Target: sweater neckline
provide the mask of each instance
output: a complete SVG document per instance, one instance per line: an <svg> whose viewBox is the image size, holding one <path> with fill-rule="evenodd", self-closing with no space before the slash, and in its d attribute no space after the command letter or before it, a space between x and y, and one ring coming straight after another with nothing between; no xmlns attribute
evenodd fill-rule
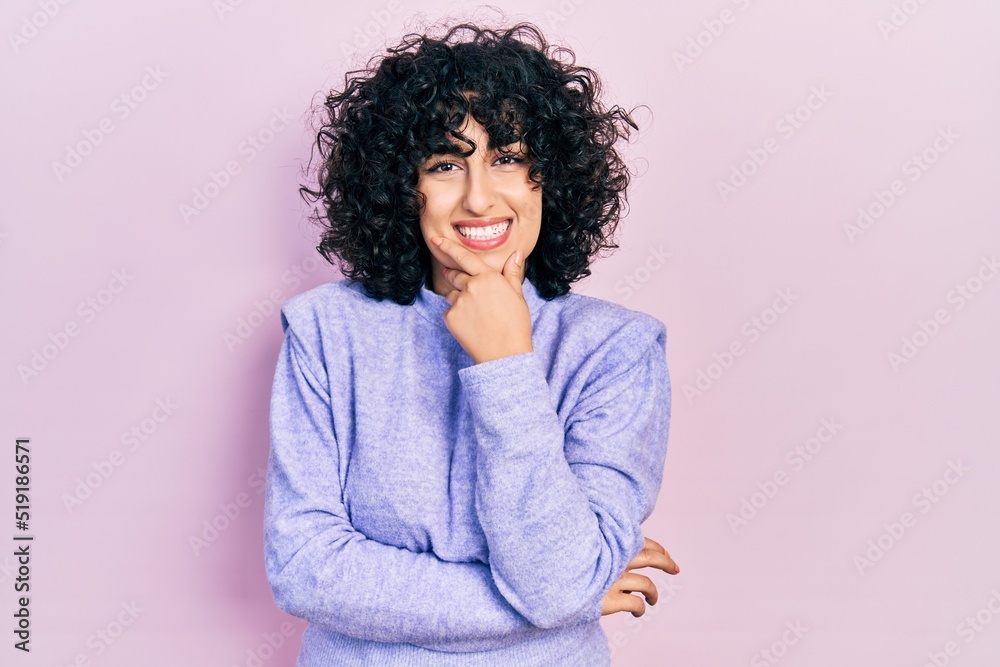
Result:
<svg viewBox="0 0 1000 667"><path fill-rule="evenodd" d="M438 294L426 286L426 284L422 284L419 292L414 302L415 309L428 321L442 328L448 329L442 317L445 311L451 307L446 297ZM526 276L522 282L522 293L529 308L531 319L533 325L541 306L547 301L538 293L537 289Z"/></svg>

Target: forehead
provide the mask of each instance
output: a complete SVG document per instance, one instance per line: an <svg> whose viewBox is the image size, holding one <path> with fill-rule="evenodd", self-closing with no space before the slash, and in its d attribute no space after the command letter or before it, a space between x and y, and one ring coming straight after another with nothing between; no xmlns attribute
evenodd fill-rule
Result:
<svg viewBox="0 0 1000 667"><path fill-rule="evenodd" d="M476 143L476 152L493 152L498 149L493 147L494 141L500 147L508 149L526 148L521 135L523 130L518 120L520 116L512 111L508 105L504 105L499 108L484 109L475 105L476 93L469 93L465 101L467 106L452 105L449 111L445 112L441 100L437 104L438 118L446 121L436 130L437 150L434 154L456 154L467 152L472 147L463 139L468 139ZM498 124L493 125L493 134L489 133L486 127L473 116L483 114L497 115ZM463 116L460 126L453 132L447 128L447 121L457 118Z"/></svg>
<svg viewBox="0 0 1000 667"><path fill-rule="evenodd" d="M493 99L485 99L476 91L463 90L459 96L444 94L434 102L432 115L438 119L454 120L463 115L466 124L472 115L497 117L500 123L519 129L523 124L523 112L517 108L517 103L510 99L497 100Z"/></svg>

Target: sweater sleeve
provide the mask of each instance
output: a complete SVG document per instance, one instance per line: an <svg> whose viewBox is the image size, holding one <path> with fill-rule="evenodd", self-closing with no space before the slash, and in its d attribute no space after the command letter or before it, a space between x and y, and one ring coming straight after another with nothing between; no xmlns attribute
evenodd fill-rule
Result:
<svg viewBox="0 0 1000 667"><path fill-rule="evenodd" d="M484 362L459 370L463 390L471 407L478 444L475 507L487 539L493 577L502 595L535 626L550 627L599 619L603 597L645 543L640 524L651 514L661 485L670 419L671 386L665 357L666 329L661 322L655 335L635 334L621 339L581 391L563 426L554 404L538 353L534 351Z"/></svg>
<svg viewBox="0 0 1000 667"><path fill-rule="evenodd" d="M491 650L545 631L528 623L498 592L487 564L445 562L431 552L419 553L371 540L351 526L343 501L338 472L339 458L325 368L292 328L287 328L276 369L271 400L270 426L271 444L266 477L264 529L266 575L277 605L285 612L346 635L372 641L408 643L434 650L455 652Z"/></svg>

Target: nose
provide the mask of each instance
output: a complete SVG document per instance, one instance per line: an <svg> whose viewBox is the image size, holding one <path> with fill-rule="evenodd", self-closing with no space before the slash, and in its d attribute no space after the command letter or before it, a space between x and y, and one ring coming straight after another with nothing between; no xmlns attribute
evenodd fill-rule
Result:
<svg viewBox="0 0 1000 667"><path fill-rule="evenodd" d="M464 204L467 209L476 215L484 214L492 207L496 197L496 186L486 160L471 159L469 165L465 187Z"/></svg>

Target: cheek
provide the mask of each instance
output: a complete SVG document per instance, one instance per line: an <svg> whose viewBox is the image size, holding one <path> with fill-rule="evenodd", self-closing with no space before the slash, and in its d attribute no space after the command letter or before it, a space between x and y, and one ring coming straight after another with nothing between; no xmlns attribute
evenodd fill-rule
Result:
<svg viewBox="0 0 1000 667"><path fill-rule="evenodd" d="M542 193L541 189L535 190L531 189L526 183L520 183L509 188L505 194L509 202L513 204L517 207L519 215L523 218L532 219L537 219L541 217L542 203Z"/></svg>
<svg viewBox="0 0 1000 667"><path fill-rule="evenodd" d="M541 191L533 192L529 195L525 204L525 215L534 222L537 229L540 225L542 214L542 202Z"/></svg>
<svg viewBox="0 0 1000 667"><path fill-rule="evenodd" d="M425 195L425 202L421 216L421 225L430 227L439 226L442 219L448 220L451 206L446 193L430 188L423 191Z"/></svg>

